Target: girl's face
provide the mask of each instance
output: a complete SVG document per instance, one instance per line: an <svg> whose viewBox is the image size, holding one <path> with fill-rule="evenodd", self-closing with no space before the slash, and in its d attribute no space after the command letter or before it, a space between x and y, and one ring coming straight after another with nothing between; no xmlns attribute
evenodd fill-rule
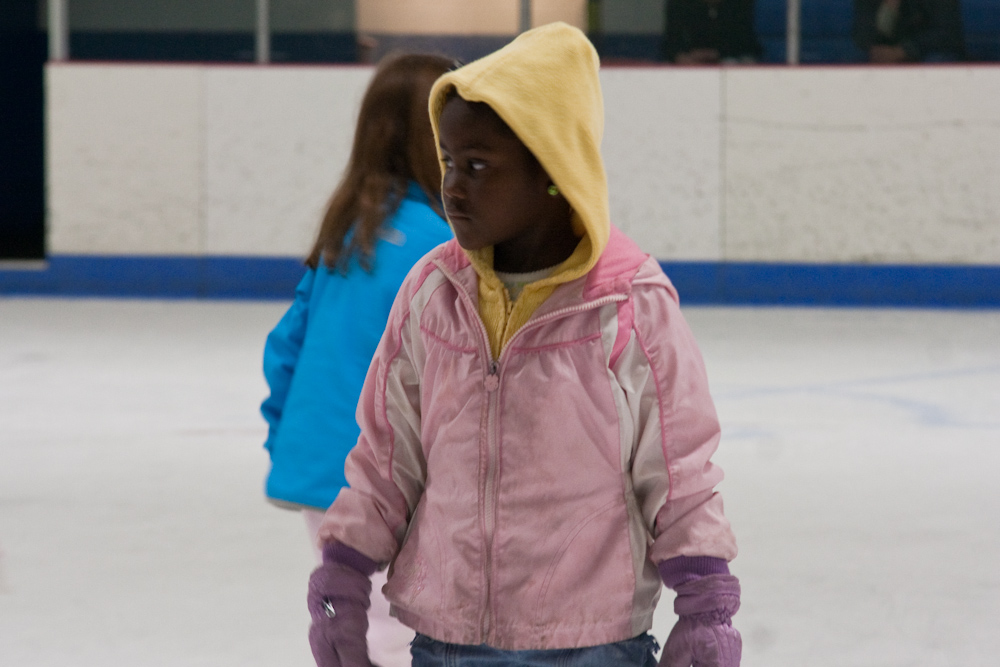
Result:
<svg viewBox="0 0 1000 667"><path fill-rule="evenodd" d="M440 147L445 168L442 189L444 208L460 245L467 250L477 250L494 245L494 268L501 271L526 272L554 266L570 255L578 240L572 236L569 207L562 195L554 197L546 192L552 182L534 156L488 105L468 102L459 97L454 97L446 103L439 120Z"/></svg>

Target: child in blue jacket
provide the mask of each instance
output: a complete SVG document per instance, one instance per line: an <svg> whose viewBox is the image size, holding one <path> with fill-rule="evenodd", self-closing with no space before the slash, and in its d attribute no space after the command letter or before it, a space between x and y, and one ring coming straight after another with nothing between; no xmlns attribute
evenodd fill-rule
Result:
<svg viewBox="0 0 1000 667"><path fill-rule="evenodd" d="M453 65L451 60L438 56L413 54L391 57L380 64L363 98L350 158L344 175L331 199L315 243L305 263L308 268L296 291L294 302L265 341L264 371L271 392L260 408L270 427L266 445L272 463L266 486L267 498L276 505L303 511L310 534L314 539L324 512L346 483L343 462L360 435L354 414L368 367L386 324L392 302L409 269L423 255L452 236L439 204L440 172L427 108L430 88L436 79ZM414 632L388 616L388 604L377 594L369 615L369 641L374 659L384 667L409 663L408 643Z"/></svg>

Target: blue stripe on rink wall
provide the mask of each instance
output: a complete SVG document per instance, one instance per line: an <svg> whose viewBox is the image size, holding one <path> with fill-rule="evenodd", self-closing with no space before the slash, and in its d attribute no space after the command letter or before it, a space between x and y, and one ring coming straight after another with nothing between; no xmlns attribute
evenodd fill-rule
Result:
<svg viewBox="0 0 1000 667"><path fill-rule="evenodd" d="M683 305L747 305L1000 308L1000 266L934 265L883 265L716 262L660 262L680 293ZM57 255L40 264L0 263L0 295L153 298L290 299L304 271L300 258L240 257L84 256Z"/></svg>
<svg viewBox="0 0 1000 667"><path fill-rule="evenodd" d="M855 306L872 307L953 307L1000 308L1000 266L815 264L774 263L680 262L660 262L663 268L678 289L682 304Z"/></svg>
<svg viewBox="0 0 1000 667"><path fill-rule="evenodd" d="M95 256L61 256L51 257L37 268L13 269L0 265L0 295L24 295L147 298L291 299L304 271L303 260L295 258L231 257Z"/></svg>

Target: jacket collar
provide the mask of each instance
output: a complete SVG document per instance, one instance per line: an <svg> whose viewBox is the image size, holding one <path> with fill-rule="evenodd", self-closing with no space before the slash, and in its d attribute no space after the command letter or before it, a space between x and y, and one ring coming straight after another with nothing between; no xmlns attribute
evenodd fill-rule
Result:
<svg viewBox="0 0 1000 667"><path fill-rule="evenodd" d="M631 292L632 281L640 267L649 257L629 238L612 224L608 243L595 265L585 276L559 286L550 298L539 309L538 315L556 309L578 305L612 296L627 298ZM475 299L478 292L478 277L468 257L455 239L443 244L434 262L444 270L457 285Z"/></svg>

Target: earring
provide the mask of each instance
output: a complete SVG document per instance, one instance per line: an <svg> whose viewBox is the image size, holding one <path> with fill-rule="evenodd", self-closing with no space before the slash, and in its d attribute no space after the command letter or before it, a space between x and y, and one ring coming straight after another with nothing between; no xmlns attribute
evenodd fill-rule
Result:
<svg viewBox="0 0 1000 667"><path fill-rule="evenodd" d="M553 184L548 186L547 191L549 195L554 197L558 195L559 191L556 185L554 184Z"/></svg>

